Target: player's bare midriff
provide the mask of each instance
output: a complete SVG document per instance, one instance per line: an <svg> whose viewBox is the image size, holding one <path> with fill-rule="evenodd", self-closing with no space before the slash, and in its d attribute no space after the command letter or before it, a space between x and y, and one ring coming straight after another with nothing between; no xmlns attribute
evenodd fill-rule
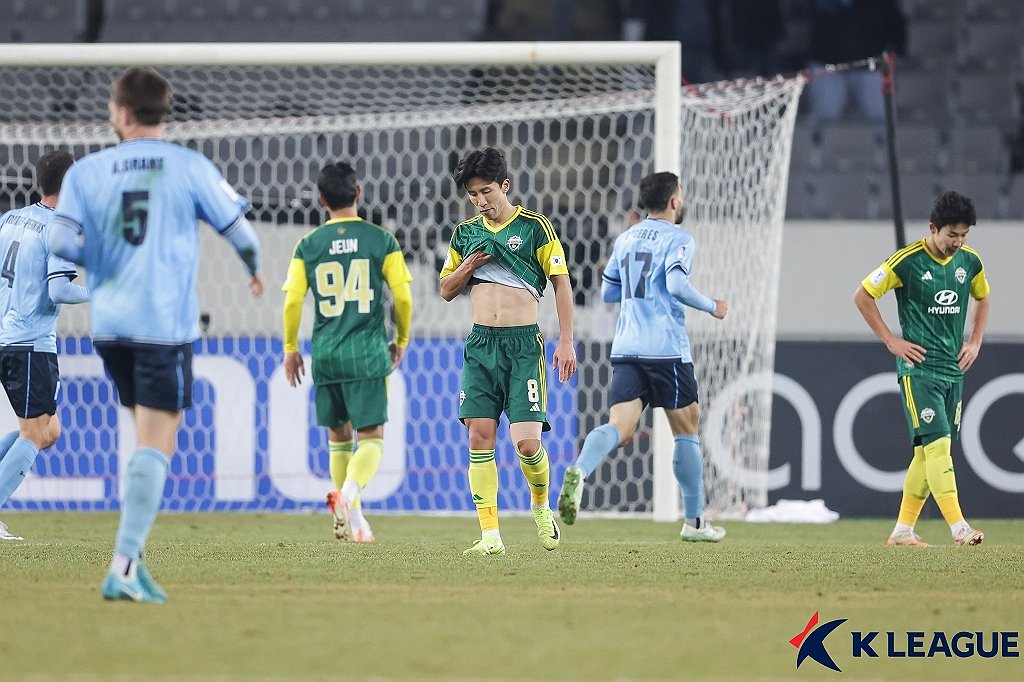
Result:
<svg viewBox="0 0 1024 682"><path fill-rule="evenodd" d="M538 303L528 291L490 282L475 283L470 292L474 323L491 327L509 327L530 325L538 323L539 308Z"/></svg>

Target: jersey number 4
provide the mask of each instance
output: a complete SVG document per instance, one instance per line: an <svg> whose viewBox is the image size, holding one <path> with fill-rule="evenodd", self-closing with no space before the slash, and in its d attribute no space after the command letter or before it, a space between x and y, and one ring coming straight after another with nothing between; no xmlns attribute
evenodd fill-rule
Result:
<svg viewBox="0 0 1024 682"><path fill-rule="evenodd" d="M326 317L335 317L343 313L346 301L358 303L357 309L360 314L367 314L371 312L371 303L376 295L370 284L369 259L353 259L349 264L347 278L342 264L336 261L321 262L315 269L317 295L321 298L318 307L320 313Z"/></svg>
<svg viewBox="0 0 1024 682"><path fill-rule="evenodd" d="M13 288L15 273L15 268L19 247L19 242L14 240L11 244L3 260L2 269L0 269L0 276L8 282L8 286Z"/></svg>
<svg viewBox="0 0 1024 682"><path fill-rule="evenodd" d="M635 289L631 289L630 284L632 280L631 276L630 261L629 254L621 260L621 267L625 274L625 279L626 285L624 288L625 298L645 298L647 287L647 280L651 270L653 261L653 254L650 252L637 252L632 254L637 263L641 265Z"/></svg>

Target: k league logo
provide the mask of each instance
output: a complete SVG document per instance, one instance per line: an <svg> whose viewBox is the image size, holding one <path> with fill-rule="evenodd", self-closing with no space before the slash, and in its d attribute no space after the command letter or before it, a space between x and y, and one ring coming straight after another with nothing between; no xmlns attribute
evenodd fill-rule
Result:
<svg viewBox="0 0 1024 682"><path fill-rule="evenodd" d="M833 660L825 648L824 639L848 619L842 619L834 620L817 627L820 613L816 611L808 622L803 631L788 641L799 650L795 667L799 668L805 658L810 658L825 667L838 672L842 672Z"/></svg>

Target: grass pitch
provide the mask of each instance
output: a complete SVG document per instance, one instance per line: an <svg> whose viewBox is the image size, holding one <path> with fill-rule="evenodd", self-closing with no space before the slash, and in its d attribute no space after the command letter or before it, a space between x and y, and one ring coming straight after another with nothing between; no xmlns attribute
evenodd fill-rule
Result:
<svg viewBox="0 0 1024 682"><path fill-rule="evenodd" d="M823 679L1019 680L1024 678L1022 658L886 658L884 632L931 631L1024 631L1024 521L977 521L988 537L980 548L954 548L944 523L925 520L917 530L935 546L921 550L883 547L892 522L845 520L829 526L724 524L730 535L719 545L679 543L676 524L583 519L563 531L562 547L551 553L538 546L531 518L504 518L502 528L508 556L469 559L460 555L477 535L474 518L372 516L377 544L344 546L333 539L328 515L164 514L159 517L146 554L151 571L171 595L167 606L104 602L98 593L117 526L117 515L93 513L5 514L10 529L28 540L0 544L0 680L325 680L329 679L508 680L800 680ZM849 619L824 641L843 676L808 660L795 668L797 650L788 644L817 610L822 621ZM881 631L878 659L852 658L850 631Z"/></svg>

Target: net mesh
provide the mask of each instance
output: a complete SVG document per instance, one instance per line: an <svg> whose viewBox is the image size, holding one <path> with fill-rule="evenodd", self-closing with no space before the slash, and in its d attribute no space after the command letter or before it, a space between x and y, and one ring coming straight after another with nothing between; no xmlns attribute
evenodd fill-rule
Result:
<svg viewBox="0 0 1024 682"><path fill-rule="evenodd" d="M258 303L249 299L241 266L228 245L204 229L199 289L205 334L196 351L196 408L187 414L165 497L168 509L301 509L320 504L329 483L325 435L314 423L310 395L285 386L280 366L280 291L294 242L324 218L316 204L315 177L323 163L344 158L354 164L362 182L364 217L395 231L414 275L415 339L399 375L393 378L384 460L364 498L369 509L471 511L466 474L466 435L456 416L462 339L470 327L469 301L442 302L436 280L453 226L471 212L447 174L467 149L491 144L507 151L512 183L511 199L549 215L563 240L574 283L581 373L567 384L549 385L551 432L545 437L556 485L588 432L605 418L610 369L606 360L616 311L600 301L600 273L612 239L624 229L640 177L654 170L654 69L649 66L569 66L242 67L222 66L160 68L174 89L174 113L165 137L205 153L254 207L251 216L263 242L268 291ZM738 379L772 368L775 291L790 137L801 80L787 80L683 92L683 160L690 219L700 250L695 283L702 291L730 301L732 312L726 323L710 324L706 315L691 315L691 330L707 420L716 420L715 396ZM64 393L59 407L64 433L9 504L16 508L117 508L118 479L133 435L88 340L88 306L64 306L59 327ZM32 163L44 151L59 145L79 156L117 142L105 122L109 85L121 68L0 68L0 209L32 202ZM705 438L710 502L722 510L763 503L768 434L768 393L735 393L721 418L722 438ZM648 421L631 444L606 461L587 488L584 509L611 512L651 512L653 452ZM503 426L499 433L500 506L528 510L529 492ZM557 320L550 294L541 303L541 328L549 339L557 338ZM308 339L313 309L306 307L301 336ZM0 428L14 424L14 415L2 414Z"/></svg>

